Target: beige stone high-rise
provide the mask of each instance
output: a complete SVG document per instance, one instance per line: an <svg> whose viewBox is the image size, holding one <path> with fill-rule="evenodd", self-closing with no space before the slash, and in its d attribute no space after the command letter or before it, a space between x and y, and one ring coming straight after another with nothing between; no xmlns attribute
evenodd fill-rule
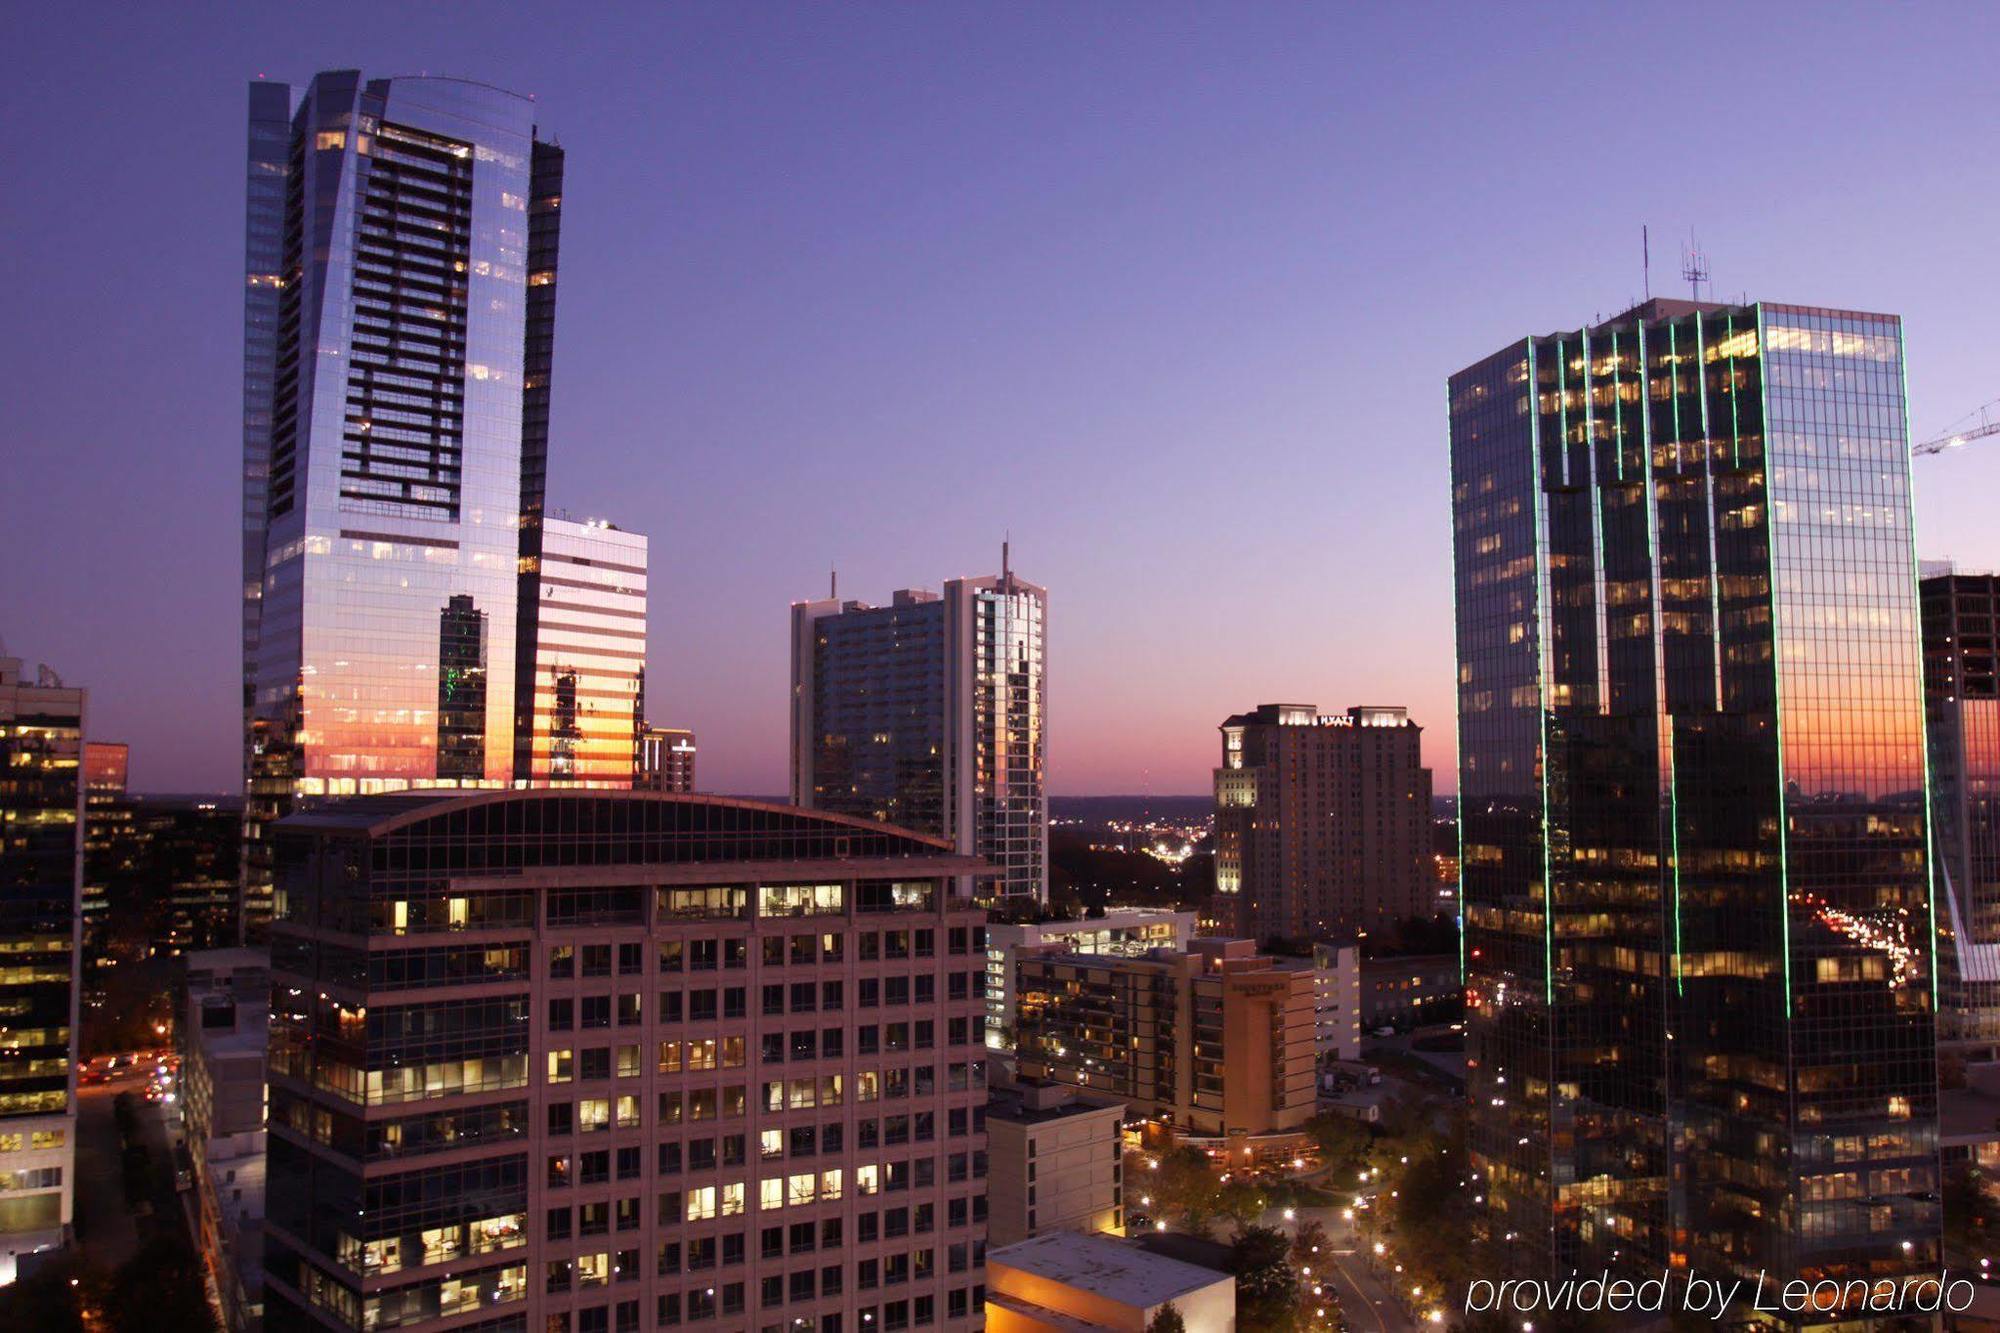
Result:
<svg viewBox="0 0 2000 1333"><path fill-rule="evenodd" d="M1421 764L1421 729L1401 707L1355 707L1342 714L1322 714L1312 705L1266 704L1222 723L1223 758L1214 775L1217 890L1233 932L1260 940L1322 941L1381 931L1411 917L1428 918L1440 910L1431 860L1431 773Z"/></svg>

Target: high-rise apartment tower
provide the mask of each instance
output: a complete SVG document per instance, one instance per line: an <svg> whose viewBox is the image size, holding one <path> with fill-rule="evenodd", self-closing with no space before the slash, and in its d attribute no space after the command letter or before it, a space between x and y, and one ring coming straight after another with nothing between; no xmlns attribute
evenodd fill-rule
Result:
<svg viewBox="0 0 2000 1333"><path fill-rule="evenodd" d="M1047 899L1047 807L1045 791L1046 591L1004 570L999 576L949 580L942 594L902 589L886 607L835 599L795 603L792 609L792 799L798 805L893 823L951 839L962 853L980 856L1000 872L987 890L1003 900Z"/></svg>

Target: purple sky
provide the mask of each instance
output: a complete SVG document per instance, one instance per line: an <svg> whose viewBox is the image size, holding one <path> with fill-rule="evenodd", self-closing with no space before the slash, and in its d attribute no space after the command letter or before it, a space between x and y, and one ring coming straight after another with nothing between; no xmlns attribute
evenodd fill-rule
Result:
<svg viewBox="0 0 2000 1333"><path fill-rule="evenodd" d="M1444 376L1521 334L1574 327L1639 295L1639 224L1652 224L1655 291L1678 294L1678 242L1694 227L1712 259L1716 293L1902 313L1915 424L1926 435L2000 393L1993 89L1977 57L2000 47L2000 12L1971 6L1628 8L1376 7L933 6L317 6L18 7L0 51L7 187L0 194L0 637L92 689L96 735L130 740L137 788L227 789L238 769L236 618L243 82L260 74L301 83L320 68L463 74L535 94L568 154L550 498L651 534L653 718L699 729L704 788L771 793L785 788L787 603L822 591L833 562L850 597L992 570L1008 530L1017 570L1051 588L1051 784L1056 793L1205 791L1223 716L1263 701L1406 703L1424 725L1440 792L1453 787ZM1922 552L1995 566L1999 440L1918 466Z"/></svg>

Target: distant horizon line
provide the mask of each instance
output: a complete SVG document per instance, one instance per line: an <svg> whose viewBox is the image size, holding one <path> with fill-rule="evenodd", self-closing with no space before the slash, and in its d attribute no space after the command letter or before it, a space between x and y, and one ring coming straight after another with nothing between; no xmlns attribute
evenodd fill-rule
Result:
<svg viewBox="0 0 2000 1333"><path fill-rule="evenodd" d="M1049 794L1049 801L1095 800L1170 801L1213 801L1213 793L1200 791L1177 793L1114 792ZM125 794L130 797L160 799L241 799L244 794L241 789L128 789ZM689 794L790 805L789 796L782 794L743 792L723 792L701 790ZM1455 793L1433 793L1437 796L1455 798ZM601 790L614 791L625 789L608 788ZM573 790L558 788L548 788L554 790Z"/></svg>

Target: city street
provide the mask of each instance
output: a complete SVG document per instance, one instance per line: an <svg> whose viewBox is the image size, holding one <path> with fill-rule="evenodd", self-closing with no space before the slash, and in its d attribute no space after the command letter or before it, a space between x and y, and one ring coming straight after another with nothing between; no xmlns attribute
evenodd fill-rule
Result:
<svg viewBox="0 0 2000 1333"><path fill-rule="evenodd" d="M1310 1282L1331 1284L1352 1329L1359 1333L1403 1333L1419 1326L1390 1293L1385 1283L1375 1274L1354 1223L1344 1219L1342 1207L1304 1207L1290 1210L1295 1216L1288 1221L1282 1208L1268 1211L1259 1222L1283 1230L1290 1236L1305 1222L1318 1221L1324 1229L1330 1244L1321 1250L1325 1265L1313 1265L1310 1273L1305 1275Z"/></svg>
<svg viewBox="0 0 2000 1333"><path fill-rule="evenodd" d="M134 1094L145 1144L156 1163L172 1161L159 1104L144 1101L145 1077L136 1072L110 1082L81 1086L78 1090L78 1132L75 1210L81 1250L94 1266L109 1272L134 1255L142 1239L132 1208L126 1203L123 1189L122 1152L114 1111L115 1096L124 1091Z"/></svg>

